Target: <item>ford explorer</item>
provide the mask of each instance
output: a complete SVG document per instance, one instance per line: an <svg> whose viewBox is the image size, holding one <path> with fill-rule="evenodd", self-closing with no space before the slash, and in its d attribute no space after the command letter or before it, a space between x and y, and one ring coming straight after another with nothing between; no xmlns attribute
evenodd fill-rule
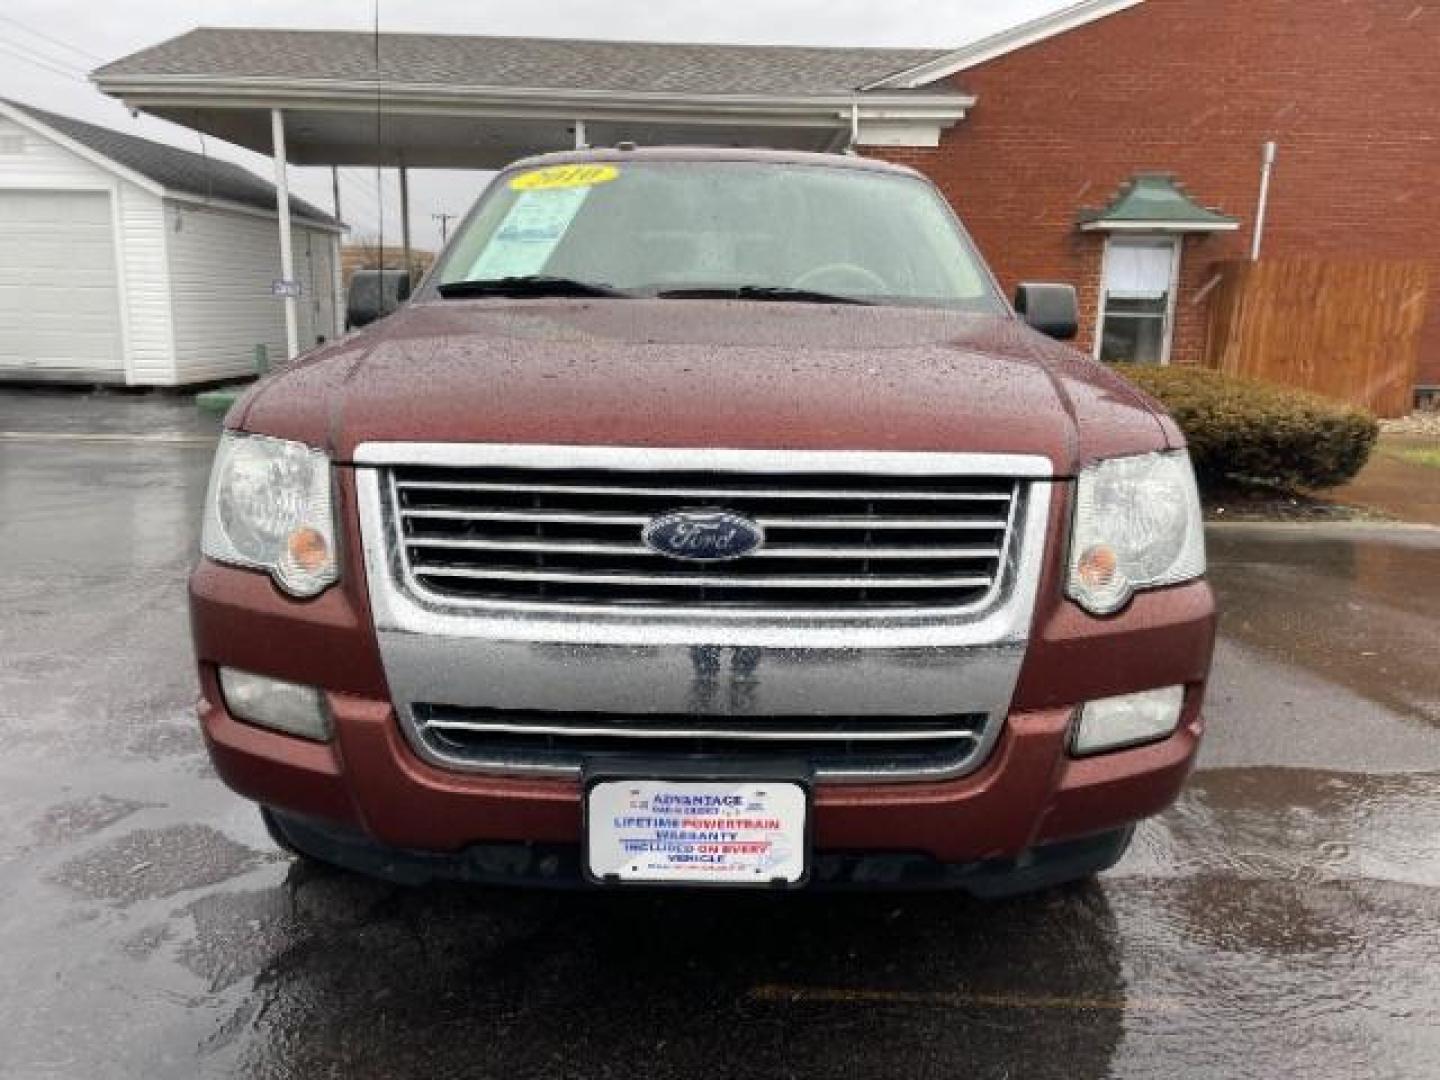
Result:
<svg viewBox="0 0 1440 1080"><path fill-rule="evenodd" d="M190 594L204 736L220 777L260 806L274 837L296 854L409 883L441 878L593 887L953 887L992 897L1089 877L1117 861L1138 822L1174 801L1197 753L1215 624L1196 486L1181 433L1159 406L1103 366L1060 342L1076 335L1076 294L1064 285L1022 285L1009 303L942 195L915 171L847 155L627 147L525 160L495 178L406 306L277 370L234 405L218 446Z"/></svg>

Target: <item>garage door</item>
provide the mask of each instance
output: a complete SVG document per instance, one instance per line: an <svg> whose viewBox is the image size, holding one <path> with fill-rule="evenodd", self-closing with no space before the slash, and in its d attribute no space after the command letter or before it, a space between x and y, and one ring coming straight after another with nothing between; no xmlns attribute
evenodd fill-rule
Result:
<svg viewBox="0 0 1440 1080"><path fill-rule="evenodd" d="M0 375L31 374L40 377L74 376L108 381L123 378L123 357L118 304L110 198L106 193L0 191Z"/></svg>

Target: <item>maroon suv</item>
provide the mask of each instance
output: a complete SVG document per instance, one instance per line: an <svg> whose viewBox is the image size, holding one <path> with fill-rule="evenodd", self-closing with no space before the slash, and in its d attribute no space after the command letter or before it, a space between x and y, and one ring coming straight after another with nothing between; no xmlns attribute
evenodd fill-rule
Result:
<svg viewBox="0 0 1440 1080"><path fill-rule="evenodd" d="M1195 483L1180 432L1157 405L1100 365L1056 342L1076 333L1073 290L1024 285L1010 307L942 196L915 172L851 157L729 151L624 149L526 160L493 181L411 301L391 317L316 350L259 384L232 409L217 453L191 596L204 732L221 777L261 805L275 838L297 853L407 882L435 878L613 885L949 885L994 896L1091 875L1118 859L1137 821L1172 803L1196 755L1215 624Z"/></svg>

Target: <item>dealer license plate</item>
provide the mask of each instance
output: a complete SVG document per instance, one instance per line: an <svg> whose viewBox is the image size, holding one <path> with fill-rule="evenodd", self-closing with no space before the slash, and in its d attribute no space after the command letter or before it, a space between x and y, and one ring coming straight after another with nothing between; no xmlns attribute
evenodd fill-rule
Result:
<svg viewBox="0 0 1440 1080"><path fill-rule="evenodd" d="M587 861L590 878L602 883L794 886L804 883L808 871L807 791L799 784L783 782L605 780L590 786L587 797Z"/></svg>

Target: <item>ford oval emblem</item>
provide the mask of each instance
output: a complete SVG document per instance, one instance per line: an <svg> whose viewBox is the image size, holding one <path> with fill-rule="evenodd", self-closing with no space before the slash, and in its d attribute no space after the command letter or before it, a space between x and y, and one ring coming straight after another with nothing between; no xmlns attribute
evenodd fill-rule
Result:
<svg viewBox="0 0 1440 1080"><path fill-rule="evenodd" d="M764 532L759 524L742 515L719 509L687 509L668 513L653 519L643 528L642 537L644 544L654 552L671 558L695 562L720 562L738 559L757 551L764 544Z"/></svg>

